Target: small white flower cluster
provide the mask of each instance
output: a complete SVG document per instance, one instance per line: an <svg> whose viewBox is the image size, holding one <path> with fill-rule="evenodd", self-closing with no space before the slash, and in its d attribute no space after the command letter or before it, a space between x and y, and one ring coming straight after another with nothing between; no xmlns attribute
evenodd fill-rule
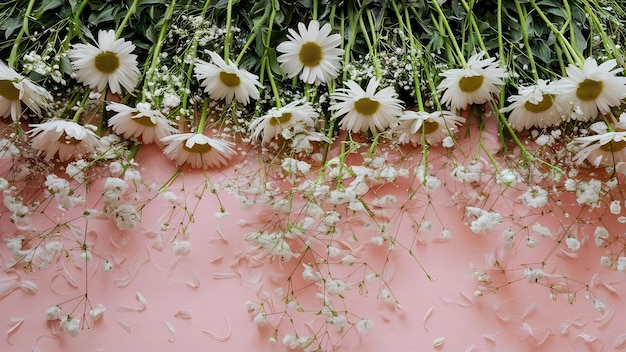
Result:
<svg viewBox="0 0 626 352"><path fill-rule="evenodd" d="M489 232L502 222L502 218L500 214L496 212L487 211L476 207L468 206L465 209L466 217L471 220L470 230L475 233L481 234L485 234Z"/></svg>
<svg viewBox="0 0 626 352"><path fill-rule="evenodd" d="M50 306L46 311L46 319L49 321L56 321L66 334L72 337L78 336L82 327L81 324L81 318L65 314L59 306L55 305L56 306ZM98 304L97 306L90 308L89 315L92 321L96 321L99 320L106 310L102 304Z"/></svg>
<svg viewBox="0 0 626 352"><path fill-rule="evenodd" d="M33 269L44 270L50 267L51 263L57 258L64 248L63 244L58 241L48 241L29 249L24 249L25 241L25 236L18 236L4 239L7 247L12 253L16 263L23 263L27 264L29 268Z"/></svg>
<svg viewBox="0 0 626 352"><path fill-rule="evenodd" d="M254 246L258 248L268 257L272 259L277 258L283 261L288 261L293 257L297 255L292 252L290 245L285 239L286 235L276 232L272 233L254 232L246 235L246 240L250 241Z"/></svg>
<svg viewBox="0 0 626 352"><path fill-rule="evenodd" d="M454 179L460 182L468 182L466 183L480 182L481 181L484 165L480 160L473 159L467 166L461 164L455 163L450 175Z"/></svg>
<svg viewBox="0 0 626 352"><path fill-rule="evenodd" d="M105 182L103 191L104 207L105 213L114 218L117 226L121 230L131 230L136 228L140 221L140 217L134 206L132 204L121 201L129 186L126 181L116 177L108 177Z"/></svg>

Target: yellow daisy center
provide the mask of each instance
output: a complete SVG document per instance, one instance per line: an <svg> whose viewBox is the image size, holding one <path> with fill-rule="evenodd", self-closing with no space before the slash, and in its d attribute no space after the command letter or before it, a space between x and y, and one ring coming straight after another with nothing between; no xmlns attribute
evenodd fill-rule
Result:
<svg viewBox="0 0 626 352"><path fill-rule="evenodd" d="M484 81L484 76L482 75L476 75L474 76L466 76L461 78L459 82L459 87L463 92L470 93L475 91L482 87L482 85Z"/></svg>
<svg viewBox="0 0 626 352"><path fill-rule="evenodd" d="M283 113L280 117L274 117L270 118L269 123L272 126L276 126L281 125L291 120L292 114L288 112L285 112L287 113Z"/></svg>
<svg viewBox="0 0 626 352"><path fill-rule="evenodd" d="M19 91L14 85L12 81L8 80L0 80L0 95L8 100L13 101L18 101L19 99Z"/></svg>
<svg viewBox="0 0 626 352"><path fill-rule="evenodd" d="M380 102L373 100L369 98L362 98L358 100L357 100L354 105L356 111L361 114L366 115L371 115L377 112L380 105Z"/></svg>
<svg viewBox="0 0 626 352"><path fill-rule="evenodd" d="M440 125L436 122L428 120L425 120L420 127L417 132L418 133L429 134L434 132L438 130L439 126Z"/></svg>
<svg viewBox="0 0 626 352"><path fill-rule="evenodd" d="M323 54L321 46L315 42L306 42L301 48L299 54L299 58L302 64L305 66L313 67L319 65L323 58Z"/></svg>
<svg viewBox="0 0 626 352"><path fill-rule="evenodd" d="M553 104L553 98L555 97L549 94L543 94L543 99L538 103L533 103L529 101L526 101L524 105L526 109L527 110L533 113L539 113L544 112L551 108Z"/></svg>
<svg viewBox="0 0 626 352"><path fill-rule="evenodd" d="M57 141L62 144L71 145L75 145L81 143L81 140L67 135L66 132L63 132L61 136L59 137Z"/></svg>
<svg viewBox="0 0 626 352"><path fill-rule="evenodd" d="M594 100L602 93L603 87L603 81L597 81L589 79L586 79L578 85L576 92L576 96L581 100L586 101L590 101Z"/></svg>
<svg viewBox="0 0 626 352"><path fill-rule="evenodd" d="M116 71L120 67L120 62L119 58L116 53L109 51L105 51L98 54L95 58L95 66L99 71L103 73L110 74Z"/></svg>
<svg viewBox="0 0 626 352"><path fill-rule="evenodd" d="M183 149L188 152L194 153L203 154L210 152L212 148L208 143L206 144L197 144L199 143L194 144L191 148L187 147L186 143L183 143Z"/></svg>
<svg viewBox="0 0 626 352"><path fill-rule="evenodd" d="M237 87L239 86L241 81L239 77L235 74L222 71L220 73L220 79L222 83L228 87L232 88Z"/></svg>
<svg viewBox="0 0 626 352"><path fill-rule="evenodd" d="M612 140L609 142L600 146L600 149L607 152L616 152L620 151L626 147L626 143L623 139L617 142L616 142Z"/></svg>
<svg viewBox="0 0 626 352"><path fill-rule="evenodd" d="M139 113L132 113L133 116L132 120L139 124L144 125L142 126L152 127L156 125L157 124L153 123L149 116L143 115L139 117L133 117L139 115L137 114Z"/></svg>

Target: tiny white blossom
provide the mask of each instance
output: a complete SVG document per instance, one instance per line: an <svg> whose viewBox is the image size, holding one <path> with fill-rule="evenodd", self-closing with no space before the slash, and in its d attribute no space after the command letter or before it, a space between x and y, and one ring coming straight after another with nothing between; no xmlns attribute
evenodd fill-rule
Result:
<svg viewBox="0 0 626 352"><path fill-rule="evenodd" d="M46 311L46 319L51 321L52 320L57 320L61 318L62 311L61 310L58 306L50 306Z"/></svg>
<svg viewBox="0 0 626 352"><path fill-rule="evenodd" d="M338 279L334 279L326 282L324 286L326 290L327 293L331 295L337 295L341 296L344 291L349 288L349 286L345 281Z"/></svg>
<svg viewBox="0 0 626 352"><path fill-rule="evenodd" d="M526 245L530 248L534 248L538 246L538 240L533 237L527 237Z"/></svg>
<svg viewBox="0 0 626 352"><path fill-rule="evenodd" d="M95 321L100 319L100 318L104 313L106 311L105 307L101 304L99 304L96 307L92 308L89 312L91 319Z"/></svg>
<svg viewBox="0 0 626 352"><path fill-rule="evenodd" d="M548 200L548 192L539 186L535 185L536 186L529 187L525 193L520 197L526 205L531 208L539 208L545 206Z"/></svg>
<svg viewBox="0 0 626 352"><path fill-rule="evenodd" d="M303 264L304 269L302 273L302 277L304 280L313 281L317 281L321 279L321 274L313 269L312 266L303 263L302 266Z"/></svg>
<svg viewBox="0 0 626 352"><path fill-rule="evenodd" d="M573 251L578 251L580 248L581 244L579 240L575 238L571 237L567 237L569 238L566 238L566 244L569 249Z"/></svg>
<svg viewBox="0 0 626 352"><path fill-rule="evenodd" d="M183 241L174 240L176 241L172 242L172 247L175 255L184 255L190 252L191 243L190 242L185 240Z"/></svg>
<svg viewBox="0 0 626 352"><path fill-rule="evenodd" d="M595 300L594 301L594 308L600 312L604 312L604 311L606 307L605 303L602 301L597 299Z"/></svg>
<svg viewBox="0 0 626 352"><path fill-rule="evenodd" d="M617 268L618 271L623 273L626 272L626 257L622 256L618 257Z"/></svg>
<svg viewBox="0 0 626 352"><path fill-rule="evenodd" d="M619 200L613 200L610 205L610 211L611 213L616 215L620 213L621 211L621 204Z"/></svg>
<svg viewBox="0 0 626 352"><path fill-rule="evenodd" d="M529 282L535 282L535 283L540 279L545 277L546 276L545 272L541 269L535 269L529 267L525 269L524 274L526 278Z"/></svg>
<svg viewBox="0 0 626 352"><path fill-rule="evenodd" d="M369 331L373 326L373 321L369 319L363 319L359 321L356 326L358 331L361 333L365 333Z"/></svg>
<svg viewBox="0 0 626 352"><path fill-rule="evenodd" d="M67 316L62 319L61 320L61 325L66 333L70 336L75 337L79 334L80 324L80 318L72 318L71 316Z"/></svg>

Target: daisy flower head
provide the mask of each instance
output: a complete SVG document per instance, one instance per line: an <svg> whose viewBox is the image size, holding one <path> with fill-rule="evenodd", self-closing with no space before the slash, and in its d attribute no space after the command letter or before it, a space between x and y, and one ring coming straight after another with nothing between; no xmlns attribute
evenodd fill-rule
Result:
<svg viewBox="0 0 626 352"><path fill-rule="evenodd" d="M400 124L394 128L394 132L398 133L399 142L403 144L411 143L417 145L424 143L431 145L435 145L439 143L444 139L458 131L458 125L463 123L465 119L449 111L440 111L430 112L407 110L400 118Z"/></svg>
<svg viewBox="0 0 626 352"><path fill-rule="evenodd" d="M333 118L337 118L343 116L339 124L340 128L351 132L365 132L369 130L375 133L383 131L389 127L398 123L398 117L403 113L402 101L397 98L397 94L393 87L387 87L378 91L379 81L375 78L371 78L365 91L354 80L349 80L344 84L349 88L339 88L331 97L338 101L330 106L330 110L334 111Z"/></svg>
<svg viewBox="0 0 626 352"><path fill-rule="evenodd" d="M472 104L484 104L490 99L492 94L498 93L501 90L499 86L504 84L503 80L507 75L506 70L500 67L494 58L481 59L485 53L479 52L469 58L464 68L458 69L450 69L439 74L444 77L437 90L444 92L440 103L447 105L452 111L461 110Z"/></svg>
<svg viewBox="0 0 626 352"><path fill-rule="evenodd" d="M284 72L291 78L300 73L300 79L306 83L318 85L329 81L337 77L341 68L340 60L344 53L343 49L338 48L341 43L341 37L338 33L330 35L331 27L328 23L324 24L321 28L318 21L312 20L307 27L301 21L298 25L299 33L292 29L289 29L288 40L279 44L276 49L278 52L283 53L277 59Z"/></svg>
<svg viewBox="0 0 626 352"><path fill-rule="evenodd" d="M314 126L316 117L320 115L309 102L301 101L294 101L281 108L273 108L265 115L252 121L250 126L253 138L258 138L262 135L262 142L265 143L280 136L283 131L295 127L299 127Z"/></svg>
<svg viewBox="0 0 626 352"><path fill-rule="evenodd" d="M597 117L599 113L604 115L610 112L611 107L619 106L624 98L626 98L626 77L616 75L624 70L620 67L616 68L617 64L615 59L609 60L599 65L594 58L590 57L584 61L582 69L570 64L566 69L567 77L560 79L560 85L563 90L562 98L564 102L572 107L573 113L572 118L581 121L588 121Z"/></svg>
<svg viewBox="0 0 626 352"><path fill-rule="evenodd" d="M8 66L3 62L0 61L0 116L5 117L11 116L13 121L17 121L22 115L22 104L24 104L37 115L41 116L42 108L47 108L49 102L53 99L50 93L45 89L27 79Z"/></svg>
<svg viewBox="0 0 626 352"><path fill-rule="evenodd" d="M70 120L50 120L40 124L32 124L28 126L33 128L27 132L32 138L32 147L41 153L45 153L45 159L50 160L58 153L59 160L63 162L68 160L73 157L80 158L89 155L97 149L100 143L99 137L95 134L93 130L79 124Z"/></svg>
<svg viewBox="0 0 626 352"><path fill-rule="evenodd" d="M209 95L216 100L224 99L227 104L231 103L233 99L245 105L249 103L251 99L258 100L260 95L259 90L261 87L258 76L247 71L239 68L231 61L227 64L220 56L213 52L208 52L213 62L213 64L200 59L196 59L194 70L196 77Z"/></svg>
<svg viewBox="0 0 626 352"><path fill-rule="evenodd" d="M573 143L577 150L573 160L580 165L585 160L589 161L594 167L605 166L613 166L620 162L626 162L626 131L609 131L595 135L575 138Z"/></svg>
<svg viewBox="0 0 626 352"><path fill-rule="evenodd" d="M231 158L235 154L234 143L209 137L199 133L183 133L181 134L176 134L164 137L161 140L166 146L163 151L166 156L175 161L178 166L188 162L194 168L205 168L212 167L217 168L228 164L227 160Z"/></svg>
<svg viewBox="0 0 626 352"><path fill-rule="evenodd" d="M176 124L167 118L158 110L152 110L150 103L138 103L135 109L123 104L112 102L106 106L107 111L112 111L117 113L109 119L108 123L115 133L121 135L126 139L141 140L143 144L155 143L160 146L160 139L177 132L177 129L172 126Z"/></svg>
<svg viewBox="0 0 626 352"><path fill-rule="evenodd" d="M525 87L520 87L518 95L511 96L508 100L511 104L500 111L502 112L511 112L508 119L511 126L518 131L526 130L534 127L543 128L555 126L559 125L563 119L565 110L561 99L558 98L561 92L558 83L553 83L540 79L537 84Z"/></svg>
<svg viewBox="0 0 626 352"><path fill-rule="evenodd" d="M99 30L98 35L97 46L89 44L75 44L68 50L67 55L71 62L77 81L97 90L102 91L107 85L112 93L122 93L122 87L129 92L133 91L139 80L140 76L140 72L138 68L137 55L131 53L135 50L135 45L123 39L116 39L115 30Z"/></svg>

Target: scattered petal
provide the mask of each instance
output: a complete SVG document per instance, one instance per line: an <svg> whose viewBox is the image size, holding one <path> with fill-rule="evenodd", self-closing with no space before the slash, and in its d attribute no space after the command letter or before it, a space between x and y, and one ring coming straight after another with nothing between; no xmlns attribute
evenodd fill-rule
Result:
<svg viewBox="0 0 626 352"><path fill-rule="evenodd" d="M168 338L168 342L173 343L176 341L175 330L174 326L166 319L165 320L166 325L172 336L171 338Z"/></svg>
<svg viewBox="0 0 626 352"><path fill-rule="evenodd" d="M438 348L442 346L445 342L445 338L443 337L438 337L434 339L433 343L433 347Z"/></svg>
<svg viewBox="0 0 626 352"><path fill-rule="evenodd" d="M427 322L431 315L434 309L435 308L431 306L431 307L426 314L423 319L423 326L425 330L425 331L429 331L426 325L427 325Z"/></svg>
<svg viewBox="0 0 626 352"><path fill-rule="evenodd" d="M174 314L175 317L183 319L191 319L191 315L189 311L183 310L181 310Z"/></svg>
<svg viewBox="0 0 626 352"><path fill-rule="evenodd" d="M201 331L210 337L218 341L225 341L229 339L231 335L231 330L230 325L228 320L225 315L224 317L226 324L227 330L227 334L223 336L218 335L204 329Z"/></svg>
<svg viewBox="0 0 626 352"><path fill-rule="evenodd" d="M12 345L13 344L10 340L10 336L18 330L24 321L26 317L25 315L24 317L18 318L12 317L8 319L10 324L14 324L7 331L6 335L6 339L8 343Z"/></svg>

